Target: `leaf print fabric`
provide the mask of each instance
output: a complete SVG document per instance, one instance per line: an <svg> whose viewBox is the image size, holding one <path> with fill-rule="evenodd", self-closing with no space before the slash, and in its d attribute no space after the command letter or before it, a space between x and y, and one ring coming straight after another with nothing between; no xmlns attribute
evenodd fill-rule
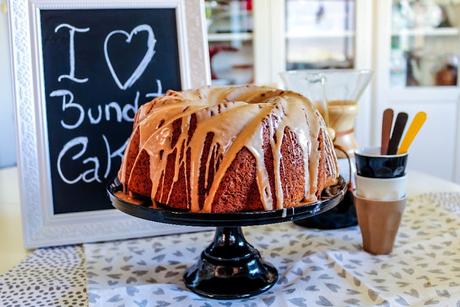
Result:
<svg viewBox="0 0 460 307"><path fill-rule="evenodd" d="M245 236L261 253L265 260L275 265L279 273L279 279L276 285L266 293L245 300L217 301L203 298L187 290L182 281L182 276L186 268L194 264L202 250L212 241L213 232L208 232L92 244L85 244L85 252L87 256L89 301L91 306L118 306L122 304L129 306L249 306L342 306L347 305L366 306L377 305L381 306L446 305L456 305L460 300L460 193L437 193L422 195L410 198L405 212L393 253L387 256L373 256L363 251L361 245L361 236L358 227L329 231L308 229L289 223L244 228Z"/></svg>
<svg viewBox="0 0 460 307"><path fill-rule="evenodd" d="M275 265L279 273L279 279L276 285L267 292L249 299L230 301L219 301L202 298L186 289L182 281L184 270L196 262L201 252L212 240L213 232L205 232L99 243L49 248L37 249L15 268L0 276L0 306L34 306L43 303L48 306L78 305L104 306L319 306L460 306L460 193L432 193L409 198L393 253L387 256L372 256L361 249L361 236L358 227L329 231L307 229L288 223L244 228L245 236L261 253L265 260Z"/></svg>

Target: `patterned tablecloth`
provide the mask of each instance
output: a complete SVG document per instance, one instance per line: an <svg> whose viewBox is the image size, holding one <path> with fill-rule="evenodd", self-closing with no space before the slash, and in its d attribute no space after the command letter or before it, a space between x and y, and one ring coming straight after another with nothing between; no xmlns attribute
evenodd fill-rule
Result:
<svg viewBox="0 0 460 307"><path fill-rule="evenodd" d="M62 247L45 248L34 250L27 258L14 268L6 273L0 276L0 306L70 306L86 306L88 301L87 298L87 283L84 259L84 254L82 246L66 246Z"/></svg>
<svg viewBox="0 0 460 307"><path fill-rule="evenodd" d="M94 306L318 306L370 305L407 306L437 305L450 306L460 305L460 193L439 193L422 195L410 198L403 219L394 251L390 256L372 256L361 250L361 237L358 227L332 231L324 231L305 229L291 223L243 228L246 237L261 253L264 259L277 267L280 277L278 283L266 293L249 299L232 301L217 301L202 298L185 289L182 280L183 271L198 259L200 252L210 243L213 233L207 232L89 244L78 247L67 247L37 250L16 268L0 277L0 305L29 302L32 307L39 301L47 305L70 305L87 304Z"/></svg>

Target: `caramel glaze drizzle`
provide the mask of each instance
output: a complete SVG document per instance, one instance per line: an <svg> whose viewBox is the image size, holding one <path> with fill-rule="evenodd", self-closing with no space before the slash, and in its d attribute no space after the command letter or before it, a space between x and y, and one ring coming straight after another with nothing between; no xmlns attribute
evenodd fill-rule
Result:
<svg viewBox="0 0 460 307"><path fill-rule="evenodd" d="M280 172L282 158L281 147L286 126L295 135L303 153L304 175L304 201L316 201L318 170L320 157L319 140L320 132L326 140L326 155L336 155L331 147L332 143L326 133L326 126L321 116L309 100L297 93L266 87L248 85L236 87L206 87L181 92L169 91L165 96L157 98L141 107L137 114L135 126L140 132L140 140L139 149L147 152L150 158L150 177L152 184L151 198L154 200L161 185L161 194L165 191L164 184L168 156L175 152L174 174L168 195L160 195L160 199L166 198L165 204L169 203L174 184L179 180L179 169L190 169L190 174L186 178L186 189L187 197L190 201L189 207L192 212L211 212L215 195L226 172L238 153L245 147L255 156L257 172L256 178L261 200L266 211L283 208L283 193ZM274 161L275 191L276 197L274 203L269 183L269 176L264 161L263 138L263 123L268 123L270 140ZM205 139L210 133L214 134L205 167L205 186L210 188L202 207L199 203L198 182ZM331 176L338 177L337 163L335 159L327 159L327 169L332 172ZM126 175L125 155L119 175L120 181L126 186ZM173 140L173 123L180 119L180 135ZM214 170L213 182L208 182L208 174ZM192 116L196 118L196 127L191 131ZM190 165L186 165L188 150L190 154Z"/></svg>

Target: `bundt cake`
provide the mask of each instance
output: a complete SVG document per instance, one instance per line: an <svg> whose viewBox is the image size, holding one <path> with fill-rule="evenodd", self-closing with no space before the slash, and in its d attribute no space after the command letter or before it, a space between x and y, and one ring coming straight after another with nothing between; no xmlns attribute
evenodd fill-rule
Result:
<svg viewBox="0 0 460 307"><path fill-rule="evenodd" d="M266 87L248 85L233 87L207 87L179 92L172 90L139 108L135 118L132 134L127 146L118 176L125 192L135 196L145 196L167 207L195 212L213 212L217 213L245 211L274 210L315 201L323 189L336 183L339 173L334 149L321 115L307 99L298 93Z"/></svg>

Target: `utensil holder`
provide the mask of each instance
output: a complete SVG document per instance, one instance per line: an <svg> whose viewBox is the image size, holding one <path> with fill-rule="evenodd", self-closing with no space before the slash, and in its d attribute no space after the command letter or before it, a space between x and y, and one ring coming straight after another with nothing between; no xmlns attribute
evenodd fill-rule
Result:
<svg viewBox="0 0 460 307"><path fill-rule="evenodd" d="M356 209L363 242L363 249L368 252L375 255L382 255L389 254L392 252L395 240L397 234L404 209L405 209L407 198L393 201L379 201L366 199L355 195L356 205Z"/></svg>

